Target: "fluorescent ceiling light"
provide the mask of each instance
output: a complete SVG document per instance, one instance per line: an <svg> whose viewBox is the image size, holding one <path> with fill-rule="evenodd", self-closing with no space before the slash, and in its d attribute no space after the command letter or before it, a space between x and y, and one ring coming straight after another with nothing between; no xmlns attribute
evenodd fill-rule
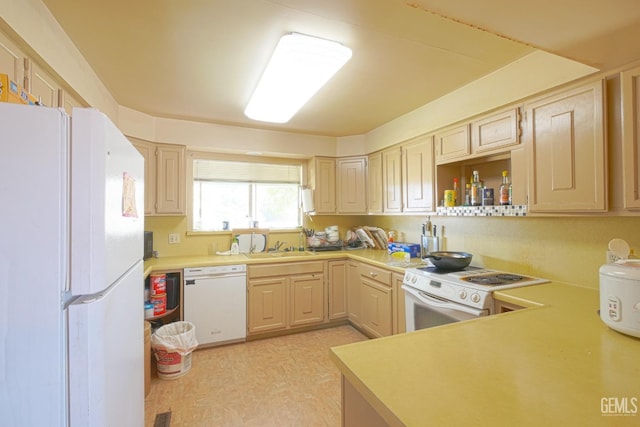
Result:
<svg viewBox="0 0 640 427"><path fill-rule="evenodd" d="M286 123L351 57L352 53L350 49L340 43L296 33L291 33L281 38L267 67L245 111L246 116L255 120L278 123Z"/></svg>

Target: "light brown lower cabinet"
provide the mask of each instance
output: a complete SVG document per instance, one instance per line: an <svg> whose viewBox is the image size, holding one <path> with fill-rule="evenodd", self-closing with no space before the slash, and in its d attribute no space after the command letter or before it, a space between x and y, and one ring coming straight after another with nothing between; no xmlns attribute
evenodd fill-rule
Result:
<svg viewBox="0 0 640 427"><path fill-rule="evenodd" d="M343 319L347 317L347 285L348 281L347 274L347 268L348 262L345 260L328 261L328 316L329 320Z"/></svg>
<svg viewBox="0 0 640 427"><path fill-rule="evenodd" d="M326 261L310 261L306 262L280 263L256 265L249 265L248 270L248 334L255 334L311 325L324 322L326 318L325 301L325 271Z"/></svg>
<svg viewBox="0 0 640 427"><path fill-rule="evenodd" d="M289 277L290 309L291 319L290 326L302 326L317 323L321 323L325 320L324 311L324 273L310 273L308 274Z"/></svg>
<svg viewBox="0 0 640 427"><path fill-rule="evenodd" d="M374 337L380 337L392 335L393 331L392 283L391 279L392 275L391 271L372 266L368 264L362 263L360 268L361 278L361 328L368 334Z"/></svg>
<svg viewBox="0 0 640 427"><path fill-rule="evenodd" d="M348 261L346 266L347 290L347 304L348 318L350 322L357 327L361 327L361 292L360 269L360 263L356 261Z"/></svg>
<svg viewBox="0 0 640 427"><path fill-rule="evenodd" d="M405 332L404 293L401 288L403 275L384 268L353 260L332 260L328 261L309 261L252 265L248 265L248 335L255 335L281 331L347 319L367 335L374 338Z"/></svg>
<svg viewBox="0 0 640 427"><path fill-rule="evenodd" d="M256 279L250 280L248 288L249 316L248 333L256 333L286 328L287 324L286 311L286 295L287 279L282 277L274 277L276 278Z"/></svg>
<svg viewBox="0 0 640 427"><path fill-rule="evenodd" d="M393 334L398 334L406 332L406 320L405 295L404 291L401 287L403 283L404 274L394 272L392 276L393 292L392 298L394 311L393 316Z"/></svg>

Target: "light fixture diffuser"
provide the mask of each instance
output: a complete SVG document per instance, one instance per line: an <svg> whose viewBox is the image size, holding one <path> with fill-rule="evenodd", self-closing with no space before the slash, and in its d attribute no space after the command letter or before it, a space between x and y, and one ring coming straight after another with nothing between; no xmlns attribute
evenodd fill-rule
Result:
<svg viewBox="0 0 640 427"><path fill-rule="evenodd" d="M352 53L349 48L339 43L298 33L290 33L281 38L268 65L259 82L257 87L244 112L247 117L256 120L277 123L286 123L351 57Z"/></svg>

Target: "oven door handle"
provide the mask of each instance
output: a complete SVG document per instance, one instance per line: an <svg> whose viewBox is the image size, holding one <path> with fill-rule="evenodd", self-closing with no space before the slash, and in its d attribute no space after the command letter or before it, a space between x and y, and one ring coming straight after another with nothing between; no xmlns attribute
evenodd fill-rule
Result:
<svg viewBox="0 0 640 427"><path fill-rule="evenodd" d="M433 297L426 293L406 285L402 285L402 289L406 292L412 295L425 305L439 308L455 310L478 316L483 316L487 314L487 310L477 309L460 304L451 302L442 301Z"/></svg>

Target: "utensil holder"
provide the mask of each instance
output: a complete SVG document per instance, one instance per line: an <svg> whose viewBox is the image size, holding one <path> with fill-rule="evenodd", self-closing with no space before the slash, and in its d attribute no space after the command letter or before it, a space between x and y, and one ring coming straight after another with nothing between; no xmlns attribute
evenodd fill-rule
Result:
<svg viewBox="0 0 640 427"><path fill-rule="evenodd" d="M431 252L436 252L440 250L440 242L439 237L429 236L424 236L423 234L421 244L422 254L422 258Z"/></svg>

